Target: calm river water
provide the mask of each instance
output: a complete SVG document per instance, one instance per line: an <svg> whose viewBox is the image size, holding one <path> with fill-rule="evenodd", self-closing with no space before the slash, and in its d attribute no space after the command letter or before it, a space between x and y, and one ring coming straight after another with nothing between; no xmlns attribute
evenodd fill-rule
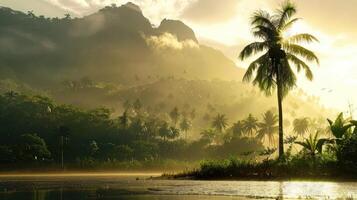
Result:
<svg viewBox="0 0 357 200"><path fill-rule="evenodd" d="M50 175L27 175L0 176L0 200L72 200L93 199L148 200L207 200L260 199L335 199L350 199L357 198L357 182L291 182L263 181L200 181L178 180L155 180L147 179L153 176L158 176L158 174L75 174L57 175L54 174Z"/></svg>

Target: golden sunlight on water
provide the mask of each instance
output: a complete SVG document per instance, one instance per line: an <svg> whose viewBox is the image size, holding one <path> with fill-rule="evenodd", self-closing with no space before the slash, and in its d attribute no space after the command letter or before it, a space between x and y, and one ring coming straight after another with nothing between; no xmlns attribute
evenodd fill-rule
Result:
<svg viewBox="0 0 357 200"><path fill-rule="evenodd" d="M281 182L282 195L286 198L307 197L317 197L317 196L325 198L338 197L347 196L345 197L352 195L347 191L341 191L339 190L340 186L339 184L330 182L283 182L282 184Z"/></svg>
<svg viewBox="0 0 357 200"><path fill-rule="evenodd" d="M67 174L47 174L25 175L17 174L0 176L0 199L13 200L19 200L18 196L27 196L31 194L42 194L43 198L33 198L30 200L53 200L53 196L57 195L68 197L63 199L87 199L87 197L116 197L113 199L127 199L127 196L136 197L130 199L165 199L164 197L168 195L179 200L189 197L198 197L195 199L224 199L228 198L235 199L255 198L272 199L280 198L289 199L318 199L357 198L357 183L351 182L321 182L299 181L288 181L284 182L272 181L203 181L181 180L154 180L150 178L159 175L159 173L89 173L85 174L79 173L69 173Z"/></svg>

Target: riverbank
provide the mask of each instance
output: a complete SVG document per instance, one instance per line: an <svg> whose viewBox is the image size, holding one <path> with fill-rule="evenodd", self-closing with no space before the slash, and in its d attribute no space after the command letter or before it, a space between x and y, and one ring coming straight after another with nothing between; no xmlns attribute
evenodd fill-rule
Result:
<svg viewBox="0 0 357 200"><path fill-rule="evenodd" d="M342 164L334 160L319 158L312 159L302 159L286 161L272 160L265 160L260 162L254 161L248 161L236 159L215 160L203 161L200 166L200 167L190 170L183 171L175 174L164 174L161 178L170 179L209 180L242 180L275 181L305 180L323 181L357 181L357 167L346 164Z"/></svg>

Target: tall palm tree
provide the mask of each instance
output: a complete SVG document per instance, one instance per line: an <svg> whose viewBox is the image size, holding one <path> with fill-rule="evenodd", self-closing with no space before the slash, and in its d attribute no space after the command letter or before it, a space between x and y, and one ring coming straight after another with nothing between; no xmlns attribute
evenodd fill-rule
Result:
<svg viewBox="0 0 357 200"><path fill-rule="evenodd" d="M301 136L305 136L303 135L308 132L309 128L309 122L308 118L302 118L298 119L295 119L293 122L293 131L297 134Z"/></svg>
<svg viewBox="0 0 357 200"><path fill-rule="evenodd" d="M249 116L244 120L243 120L242 124L243 122L243 128L245 132L246 132L248 136L253 136L256 131L258 127L258 119L256 118L251 114L249 114Z"/></svg>
<svg viewBox="0 0 357 200"><path fill-rule="evenodd" d="M278 116L276 115L271 111L267 111L263 116L263 121L258 124L257 138L258 138L263 141L267 136L270 145L273 145L274 143L275 137L274 137L275 135L278 131Z"/></svg>
<svg viewBox="0 0 357 200"><path fill-rule="evenodd" d="M223 114L219 114L213 119L212 123L212 127L214 128L221 133L223 132L223 131L227 126L228 125L227 121L228 121L225 115Z"/></svg>
<svg viewBox="0 0 357 200"><path fill-rule="evenodd" d="M254 74L253 84L257 86L268 95L271 95L274 90L277 89L277 93L279 116L279 158L283 158L284 154L283 133L283 111L282 104L283 98L287 95L288 91L295 87L296 83L296 76L291 66L295 66L297 71L304 70L306 77L310 80L314 79L310 68L301 58L310 61L315 61L319 63L317 56L311 51L297 44L300 42L310 42L319 41L313 35L306 33L285 37L285 32L297 22L300 18L292 18L297 11L295 5L289 1L286 1L281 8L272 14L262 10L257 11L253 14L251 23L253 35L260 40L247 45L240 54L240 59L244 60L250 56L263 53L262 55L250 64L243 78L244 81L251 81Z"/></svg>

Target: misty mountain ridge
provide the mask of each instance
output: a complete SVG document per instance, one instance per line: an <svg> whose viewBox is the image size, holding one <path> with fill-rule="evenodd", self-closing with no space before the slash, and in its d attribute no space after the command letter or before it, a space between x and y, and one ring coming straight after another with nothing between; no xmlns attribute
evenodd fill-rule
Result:
<svg viewBox="0 0 357 200"><path fill-rule="evenodd" d="M119 7L113 6L108 6L93 14L80 18L73 19L68 16L62 19L54 18L50 19L43 16L36 17L31 11L27 14L2 7L0 11L0 44L3 48L0 52L0 73L3 78L12 78L40 86L44 83L54 83L69 79L76 79L82 77L90 77L95 80L113 82L123 84L136 84L139 79L143 81L147 77L159 77L172 76L190 79L206 79L239 80L242 74L242 70L236 67L234 63L228 59L220 52L212 48L199 44L195 34L192 29L180 21L164 19L158 28L154 28L148 19L144 17L139 7L132 3L128 3Z"/></svg>

